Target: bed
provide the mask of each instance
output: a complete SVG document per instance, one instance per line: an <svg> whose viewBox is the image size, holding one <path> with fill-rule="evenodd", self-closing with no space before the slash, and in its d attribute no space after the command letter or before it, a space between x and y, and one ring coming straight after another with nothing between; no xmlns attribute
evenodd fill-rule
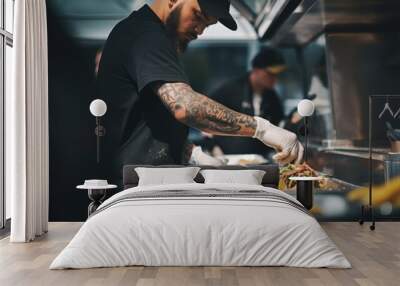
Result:
<svg viewBox="0 0 400 286"><path fill-rule="evenodd" d="M350 268L350 264L343 254L330 239L312 215L295 199L276 188L279 180L279 169L275 164L242 167L238 166L225 166L217 168L242 170L251 169L266 171L261 185L205 183L201 175L197 175L194 183L145 186L138 186L138 176L133 165L125 166L123 172L124 190L106 200L84 224L75 236L50 265L50 269L114 267L139 265L148 266L272 266ZM201 169L216 168L201 165ZM167 168L178 166L163 166Z"/></svg>

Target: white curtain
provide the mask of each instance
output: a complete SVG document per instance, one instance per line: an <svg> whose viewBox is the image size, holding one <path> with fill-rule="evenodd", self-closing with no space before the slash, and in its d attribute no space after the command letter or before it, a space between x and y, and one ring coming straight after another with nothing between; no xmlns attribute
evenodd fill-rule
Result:
<svg viewBox="0 0 400 286"><path fill-rule="evenodd" d="M49 152L48 127L48 71L46 7L45 0L16 0L15 4L14 35L14 49L13 94L6 99L6 186L11 189L11 233L10 242L27 242L32 240L46 232L48 228L48 206L49 172L48 156Z"/></svg>

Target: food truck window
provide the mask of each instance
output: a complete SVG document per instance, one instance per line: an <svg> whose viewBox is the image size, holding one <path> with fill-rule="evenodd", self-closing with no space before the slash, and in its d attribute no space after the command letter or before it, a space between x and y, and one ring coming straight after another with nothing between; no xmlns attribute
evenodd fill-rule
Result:
<svg viewBox="0 0 400 286"><path fill-rule="evenodd" d="M333 125L332 108L331 100L328 82L328 78L326 65L325 42L325 36L321 36L303 48L303 58L305 71L305 89L309 95L315 96L314 102L316 109L315 117L318 117L313 121L315 122L313 130L313 138L321 140L328 139L334 139L335 134Z"/></svg>

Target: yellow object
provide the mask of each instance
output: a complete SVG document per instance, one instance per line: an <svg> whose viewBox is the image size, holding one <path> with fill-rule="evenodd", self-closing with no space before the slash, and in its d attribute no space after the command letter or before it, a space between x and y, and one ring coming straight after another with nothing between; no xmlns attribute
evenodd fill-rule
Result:
<svg viewBox="0 0 400 286"><path fill-rule="evenodd" d="M276 66L271 66L267 67L267 71L275 75L277 75L281 73L286 70L286 66L284 65L274 65Z"/></svg>
<svg viewBox="0 0 400 286"><path fill-rule="evenodd" d="M379 186L372 186L372 205L378 206L386 202L391 202L395 205L400 206L400 177L397 177L390 181L386 184ZM369 188L363 187L362 188L356 189L352 191L348 194L348 199L351 201L360 201L364 204L369 204Z"/></svg>
<svg viewBox="0 0 400 286"><path fill-rule="evenodd" d="M321 214L322 209L318 206L313 206L313 207L310 211L310 213L314 214L312 215Z"/></svg>
<svg viewBox="0 0 400 286"><path fill-rule="evenodd" d="M280 179L279 182L278 189L282 191L286 190L286 188L287 190L286 185L282 179Z"/></svg>

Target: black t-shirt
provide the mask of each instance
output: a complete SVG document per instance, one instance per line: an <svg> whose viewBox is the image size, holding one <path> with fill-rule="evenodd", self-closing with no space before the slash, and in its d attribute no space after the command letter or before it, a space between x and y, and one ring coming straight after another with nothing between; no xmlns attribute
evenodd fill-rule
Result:
<svg viewBox="0 0 400 286"><path fill-rule="evenodd" d="M108 107L107 112L102 121L106 129L102 153L102 168L105 175L117 184L121 184L122 169L125 164L183 164L183 152L188 133L188 128L176 120L153 91L151 85L157 82L188 82L180 62L174 42L168 35L164 25L158 17L149 6L145 5L120 22L114 27L107 40L102 54L96 86L97 95L106 102Z"/></svg>

